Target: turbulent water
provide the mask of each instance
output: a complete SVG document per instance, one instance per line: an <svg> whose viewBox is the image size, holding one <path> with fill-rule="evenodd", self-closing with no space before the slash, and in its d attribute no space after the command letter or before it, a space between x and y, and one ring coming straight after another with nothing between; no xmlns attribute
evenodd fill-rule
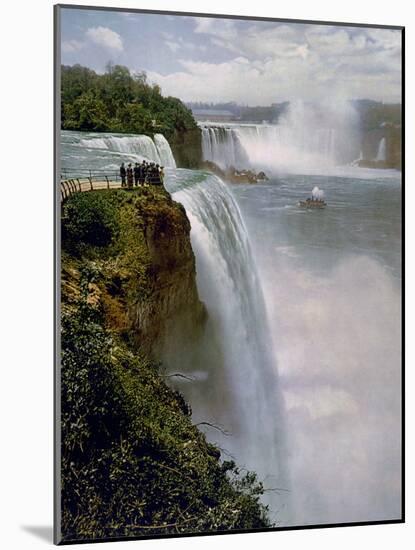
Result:
<svg viewBox="0 0 415 550"><path fill-rule="evenodd" d="M144 135L134 135L61 131L61 175L70 177L79 176L84 176L91 171L95 173L118 174L120 162L139 162L143 160L152 161L169 168L174 168L176 164L169 143L163 135L157 133L153 139Z"/></svg>
<svg viewBox="0 0 415 550"><path fill-rule="evenodd" d="M343 143L353 137L354 125L326 113L326 123L320 137L289 138L288 128L285 145L275 127L228 128L216 142L212 125L203 131L205 154L208 148L214 161L238 158L268 168L269 181L261 184L229 186L210 173L172 168L166 170L166 186L184 206L191 223L191 237L196 259L198 289L210 315L203 343L176 363L192 378L179 386L192 403L195 422L210 422L200 426L223 450L223 456L257 472L268 490L264 500L271 506L272 518L282 525L296 525L400 518L400 473L401 249L401 185L399 172L337 166L341 160L357 158L360 152ZM133 136L123 142L116 136L64 132L62 138L62 168L116 169L121 161L138 158L144 151ZM306 198L316 186L323 191L328 205L325 210L311 211L297 208L297 201ZM284 124L294 123L293 135L299 137L301 121L318 115L298 110ZM101 138L107 148L91 145ZM299 165L295 174L295 156Z"/></svg>
<svg viewBox="0 0 415 550"><path fill-rule="evenodd" d="M283 455L285 449L282 400L279 388L276 365L261 284L252 254L248 235L238 207L230 191L218 177L208 173L183 170L170 175L167 184L175 199L184 205L192 227L191 234L192 246L196 256L198 290L209 311L208 331L213 336L202 346L208 349L207 358L203 349L198 356L207 369L196 373L204 382L196 395L189 387L182 388L189 395L197 410L202 408L206 415L203 419L223 427L230 435L218 433L214 428L208 429L209 436L236 459L239 465L255 470L268 489L280 488L283 492L288 490L288 479ZM276 516L278 507L287 507L289 503L288 497L281 498L270 491L265 500L272 506L272 513ZM212 349L216 345L220 355L219 364L211 365ZM219 367L225 370L225 377L214 374ZM282 514L280 509L277 520L281 522ZM218 393L223 395L223 400L217 400ZM226 385L226 393L221 386L224 381ZM212 399L212 393L216 393L217 397Z"/></svg>
<svg viewBox="0 0 415 550"><path fill-rule="evenodd" d="M287 175L273 178L260 186L233 186L233 192L243 214L261 276L279 370L280 387L284 398L289 470L291 479L292 524L332 523L400 518L401 491L401 301L401 187L399 173L376 170L354 170L350 168L335 175ZM311 211L296 207L297 200L307 197L315 186L324 190L328 206L325 210Z"/></svg>
<svg viewBox="0 0 415 550"><path fill-rule="evenodd" d="M203 152L205 160L213 161L223 169L233 167L241 169L250 167L265 170L297 173L312 168L319 170L352 162L359 154L358 123L357 113L349 103L337 103L321 105L293 102L277 124L201 123Z"/></svg>

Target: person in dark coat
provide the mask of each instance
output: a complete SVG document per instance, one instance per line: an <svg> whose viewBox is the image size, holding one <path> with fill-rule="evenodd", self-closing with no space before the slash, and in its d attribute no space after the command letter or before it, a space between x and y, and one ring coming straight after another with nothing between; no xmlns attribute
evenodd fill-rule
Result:
<svg viewBox="0 0 415 550"><path fill-rule="evenodd" d="M143 186L146 182L148 166L147 162L144 160L143 159L143 163L141 166L142 171L141 176L143 184Z"/></svg>
<svg viewBox="0 0 415 550"><path fill-rule="evenodd" d="M125 187L126 183L126 171L124 163L122 163L120 167L121 187Z"/></svg>
<svg viewBox="0 0 415 550"><path fill-rule="evenodd" d="M135 186L137 186L139 182L139 164L137 163L135 163L134 170L134 180Z"/></svg>
<svg viewBox="0 0 415 550"><path fill-rule="evenodd" d="M131 163L129 163L127 169L127 185L129 189L133 188L133 171Z"/></svg>
<svg viewBox="0 0 415 550"><path fill-rule="evenodd" d="M146 163L146 172L145 181L146 185L151 184L152 176L152 164L154 163Z"/></svg>
<svg viewBox="0 0 415 550"><path fill-rule="evenodd" d="M144 184L145 178L145 172L144 168L145 164L145 161L143 161L139 166L139 184L142 185Z"/></svg>
<svg viewBox="0 0 415 550"><path fill-rule="evenodd" d="M158 164L156 164L154 170L154 185L161 185L160 172L160 168Z"/></svg>

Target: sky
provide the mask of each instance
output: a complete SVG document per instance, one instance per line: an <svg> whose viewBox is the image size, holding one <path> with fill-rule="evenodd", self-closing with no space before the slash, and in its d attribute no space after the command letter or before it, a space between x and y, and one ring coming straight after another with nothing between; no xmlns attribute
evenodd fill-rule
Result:
<svg viewBox="0 0 415 550"><path fill-rule="evenodd" d="M102 74L108 61L126 66L133 72L146 72L149 82L159 84L164 95L173 95L185 101L221 102L232 101L248 105L268 105L276 102L302 100L320 101L326 99L371 99L388 102L401 102L401 30L386 29L216 18L133 13L91 10L61 9L61 47L62 63L67 65L82 64Z"/></svg>

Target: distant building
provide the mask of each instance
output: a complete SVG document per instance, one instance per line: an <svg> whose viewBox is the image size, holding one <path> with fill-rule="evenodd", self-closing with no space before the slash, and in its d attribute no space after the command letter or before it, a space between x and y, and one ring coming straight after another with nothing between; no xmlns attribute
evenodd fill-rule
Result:
<svg viewBox="0 0 415 550"><path fill-rule="evenodd" d="M238 119L232 112L227 110L211 109L192 109L193 117L198 121L227 122Z"/></svg>

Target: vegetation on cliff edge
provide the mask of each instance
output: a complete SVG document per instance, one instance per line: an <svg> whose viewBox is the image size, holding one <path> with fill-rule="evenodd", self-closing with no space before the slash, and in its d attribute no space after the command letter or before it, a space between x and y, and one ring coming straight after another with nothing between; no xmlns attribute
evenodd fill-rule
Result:
<svg viewBox="0 0 415 550"><path fill-rule="evenodd" d="M136 235L145 234L146 215L164 221L164 226L154 226L156 231L181 232L188 223L186 216L166 192L149 188L130 193L123 191L93 192L74 195L64 204L62 229L63 271L75 273L72 277L63 277L62 302L62 529L64 540L71 540L260 528L270 526L266 507L259 502L264 489L253 473L243 472L231 461L220 461L220 449L207 442L206 437L191 423L191 409L181 395L167 386L161 365L153 361L111 327L99 290L103 280L108 283L108 267L121 258L136 272L138 285L144 301L152 267L144 244ZM141 230L129 236L127 228L136 223ZM138 241L131 254L119 255L134 242ZM116 267L122 272L126 265Z"/></svg>

